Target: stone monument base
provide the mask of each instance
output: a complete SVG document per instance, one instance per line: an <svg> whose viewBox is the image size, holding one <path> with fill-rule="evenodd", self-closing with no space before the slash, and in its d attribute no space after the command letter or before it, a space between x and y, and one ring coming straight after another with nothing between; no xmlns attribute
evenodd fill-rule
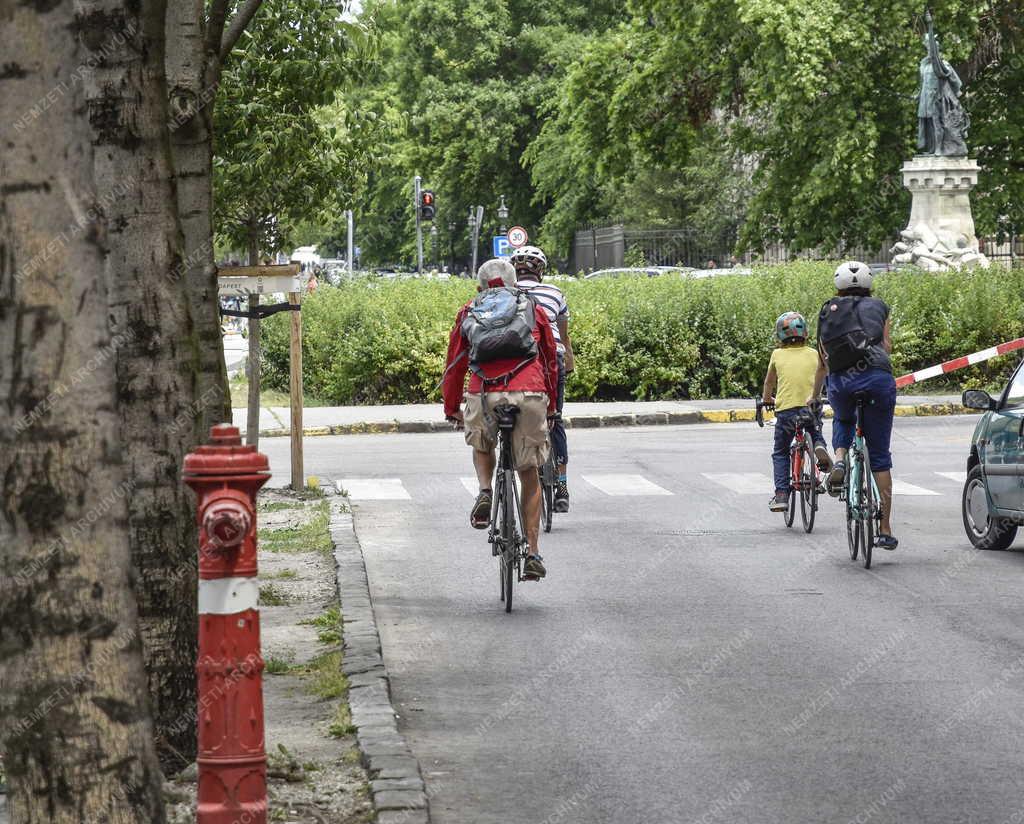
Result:
<svg viewBox="0 0 1024 824"><path fill-rule="evenodd" d="M975 160L964 157L951 157L932 155L919 155L902 165L903 184L912 194L912 208L908 226L901 233L902 240L892 248L895 264L912 264L935 271L977 266L988 268L991 262L981 253L975 230L969 195L977 182L980 168Z"/></svg>

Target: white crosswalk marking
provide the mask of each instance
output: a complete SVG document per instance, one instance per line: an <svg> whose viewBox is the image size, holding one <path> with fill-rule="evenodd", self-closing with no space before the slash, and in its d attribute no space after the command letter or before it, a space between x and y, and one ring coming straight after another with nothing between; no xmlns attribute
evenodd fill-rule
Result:
<svg viewBox="0 0 1024 824"><path fill-rule="evenodd" d="M736 494L753 494L770 495L774 489L774 480L765 474L757 473L702 473L705 478L728 489Z"/></svg>
<svg viewBox="0 0 1024 824"><path fill-rule="evenodd" d="M936 472L935 474L948 479L962 485L966 482L967 474L966 472Z"/></svg>
<svg viewBox="0 0 1024 824"><path fill-rule="evenodd" d="M640 475L630 474L598 474L594 475L583 475L583 480L600 491L611 496L671 496L673 493L657 485Z"/></svg>
<svg viewBox="0 0 1024 824"><path fill-rule="evenodd" d="M469 493L475 497L479 492L479 480L475 477L462 477L460 479L461 483Z"/></svg>
<svg viewBox="0 0 1024 824"><path fill-rule="evenodd" d="M336 483L339 491L346 491L353 500L365 501L370 500L410 500L410 496L399 478L344 478Z"/></svg>
<svg viewBox="0 0 1024 824"><path fill-rule="evenodd" d="M894 495L909 496L939 496L939 493L904 481L893 479L893 491Z"/></svg>

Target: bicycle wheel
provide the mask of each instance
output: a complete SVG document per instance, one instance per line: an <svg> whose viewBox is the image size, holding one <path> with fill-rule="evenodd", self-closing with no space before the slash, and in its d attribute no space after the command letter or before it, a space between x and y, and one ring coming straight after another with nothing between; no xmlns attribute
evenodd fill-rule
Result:
<svg viewBox="0 0 1024 824"><path fill-rule="evenodd" d="M516 525L516 494L514 486L515 482L511 470L505 470L506 476L501 504L502 510L500 515L504 540L504 544L500 558L503 564L503 588L505 595L505 613L511 612L513 596L513 573L515 568L518 540Z"/></svg>
<svg viewBox="0 0 1024 824"><path fill-rule="evenodd" d="M873 544L875 533L875 518L878 511L878 504L870 471L865 453L858 456L861 464L860 542L863 564L866 569L871 569Z"/></svg>
<svg viewBox="0 0 1024 824"><path fill-rule="evenodd" d="M492 515L493 551L497 558L499 578L500 599L503 603L506 598L504 563L505 547L505 537L502 531L502 504L505 486L503 472L499 471L497 474Z"/></svg>
<svg viewBox="0 0 1024 824"><path fill-rule="evenodd" d="M857 505L858 489L853 479L856 469L856 462L850 459L849 468L844 482L843 497L845 501L846 521L848 543L851 560L856 561L859 555L860 523L857 517ZM852 459L854 457L851 451L848 456Z"/></svg>
<svg viewBox="0 0 1024 824"><path fill-rule="evenodd" d="M805 532L809 534L813 531L817 506L817 498L818 474L816 461L809 441L804 444L800 485L801 511L802 520Z"/></svg>
<svg viewBox="0 0 1024 824"><path fill-rule="evenodd" d="M796 497L800 494L796 480L799 476L798 471L799 459L798 457L799 453L798 448L795 444L791 447L790 454L790 485L791 487L789 495L787 509L784 516L786 526L791 528L795 520L796 508Z"/></svg>

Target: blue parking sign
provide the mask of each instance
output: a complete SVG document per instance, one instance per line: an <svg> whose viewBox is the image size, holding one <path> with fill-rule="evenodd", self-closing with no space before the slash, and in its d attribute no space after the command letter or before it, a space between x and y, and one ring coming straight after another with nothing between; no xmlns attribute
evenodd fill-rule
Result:
<svg viewBox="0 0 1024 824"><path fill-rule="evenodd" d="M495 236L493 239L493 256L496 258L503 258L508 259L511 255L513 250L511 245L508 240L507 236Z"/></svg>

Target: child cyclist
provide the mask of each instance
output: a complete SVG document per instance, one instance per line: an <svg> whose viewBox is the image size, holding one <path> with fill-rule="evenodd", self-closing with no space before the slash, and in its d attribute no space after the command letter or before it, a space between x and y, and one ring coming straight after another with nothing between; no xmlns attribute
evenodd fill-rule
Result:
<svg viewBox="0 0 1024 824"><path fill-rule="evenodd" d="M785 512L792 491L790 473L790 448L796 429L796 418L807 409L807 401L813 390L818 364L817 351L807 346L807 321L798 312L786 312L776 320L775 333L778 345L771 356L763 388L763 403L775 406L776 418L774 449L772 454L775 494L769 503L770 511ZM813 429L809 431L819 465L825 470L830 468L831 462L817 415L812 415Z"/></svg>

